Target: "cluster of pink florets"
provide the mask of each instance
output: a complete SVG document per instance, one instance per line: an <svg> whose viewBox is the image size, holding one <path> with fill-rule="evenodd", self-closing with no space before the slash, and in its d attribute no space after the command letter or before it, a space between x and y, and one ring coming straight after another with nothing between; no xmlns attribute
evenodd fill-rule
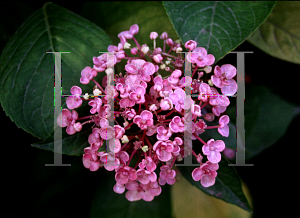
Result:
<svg viewBox="0 0 300 218"><path fill-rule="evenodd" d="M192 76L183 76L184 57L178 52L182 51L181 44L172 40L165 31L159 36L163 43L163 48L156 47L157 32L151 32L150 37L154 42L152 52L147 45L139 45L134 36L139 31L139 27L135 23L129 30L119 33L120 43L116 46L110 45L107 50L115 55L107 62L108 53L93 58L94 68L86 67L82 70L80 80L81 84L87 84L91 81L95 83L93 98L89 98L88 94L83 95L80 87L74 85L71 89L71 95L66 101L68 109L63 109L58 119L58 124L62 127L67 127L66 132L71 135L82 130L83 125L93 123L92 132L88 138L90 146L84 149L83 160L83 165L92 171L96 171L102 166L109 171L115 171L115 177L116 183L113 189L116 193L123 193L127 189L125 196L130 201L143 200L150 201L161 193L161 187L167 183L171 185L175 183L176 172L173 168L175 161L181 161L186 155L191 154L196 158L200 166L192 171L192 176L195 181L200 181L205 188L214 185L221 156L220 152L225 150L225 143L221 140L211 139L205 143L199 136L207 129L217 128L219 133L226 138L229 134L229 117L221 114L225 111L230 102L226 95L234 95L237 90L237 84L233 78L236 74L236 68L229 64L214 67L214 74L209 78L215 58L202 47L197 47L196 41L190 40L183 45L188 51L187 60L192 63ZM125 76L121 73L114 78L115 86L107 85L107 75L103 78L101 86L94 78L101 72L111 73L109 66L113 66L125 59L127 62L125 69ZM187 136L193 140L198 140L203 144L202 153L196 154L192 148L191 144L183 141L183 135ZM84 100L91 106L90 115L79 118L75 109L81 106ZM199 94L193 100L184 90L188 83L192 87L192 94ZM210 122L219 117L219 126L208 126L206 121ZM170 76L164 79L158 71L170 71ZM137 47L130 48L129 40L133 40ZM111 120L115 123L114 128L108 124ZM130 50L131 55L138 56L129 56L124 50ZM112 114L111 101L115 102ZM159 167L160 172L158 177L155 171ZM205 154L208 161L202 163ZM106 149L101 148L106 140ZM223 95L218 94L218 87ZM202 115L204 106L206 113ZM168 45L170 51L166 51ZM79 121L86 119L83 123Z"/></svg>

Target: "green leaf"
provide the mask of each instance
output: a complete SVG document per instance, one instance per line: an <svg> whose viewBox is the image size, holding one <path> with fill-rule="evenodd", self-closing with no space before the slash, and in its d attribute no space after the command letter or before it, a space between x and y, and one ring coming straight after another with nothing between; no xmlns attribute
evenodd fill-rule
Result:
<svg viewBox="0 0 300 218"><path fill-rule="evenodd" d="M225 201L226 202L236 205L252 213L252 210L242 189L242 183L234 167L227 165L231 163L225 158L223 156L222 159L219 163L219 169L217 170L217 174L216 180L214 185L206 188L201 185L199 181L194 181L192 177L192 171L196 168L192 166L177 166L182 174L190 183L198 188L207 194L215 197Z"/></svg>
<svg viewBox="0 0 300 218"><path fill-rule="evenodd" d="M83 93L92 93L93 83L83 86L79 81L81 76L80 72L84 67L93 65L92 60L93 56L99 56L99 51L105 51L111 42L105 32L94 24L66 9L51 3L46 3L43 7L30 16L11 39L3 51L0 58L0 101L3 108L7 115L15 122L17 126L37 137L45 140L53 130L54 126L54 97L53 93L54 81L54 55L44 53L47 51L70 51L70 54L62 54L62 94L70 94L70 89L74 84L82 87ZM66 107L65 98L62 98L62 107ZM97 75L98 79L104 75Z"/></svg>
<svg viewBox="0 0 300 218"><path fill-rule="evenodd" d="M171 207L170 186L166 184L166 185L162 187L162 191L159 196L155 196L153 201L147 202L143 200L132 202L128 201L125 196L126 191L122 194L118 194L113 191L113 187L116 182L113 175L113 172L107 172L103 174L103 180L99 181L99 185L96 191L91 207L91 217L94 218L102 217L121 218L141 218L139 217L148 218L171 218Z"/></svg>
<svg viewBox="0 0 300 218"><path fill-rule="evenodd" d="M245 119L245 159L247 160L258 154L273 144L283 136L294 117L300 113L300 108L284 100L277 95L273 94L266 87L260 86L251 86L246 89L245 104L244 103ZM229 107L227 112L231 120L229 124L230 130L229 137L224 137L220 135L216 129L207 129L200 137L206 141L212 138L216 140L223 140L225 143L227 148L236 149L236 107ZM218 119L208 124L209 126L218 125Z"/></svg>
<svg viewBox="0 0 300 218"><path fill-rule="evenodd" d="M278 1L272 12L268 18L251 36L248 40L249 42L268 54L274 57L287 61L298 64L300 64L300 28L299 24L300 14L300 1Z"/></svg>
<svg viewBox="0 0 300 218"><path fill-rule="evenodd" d="M276 2L266 1L164 1L163 3L177 33L183 43L189 40L194 40L198 43L197 47L203 47L208 50L208 54L212 54L215 56L216 62L232 50L234 49L251 35L260 24L264 22L264 21L270 13Z"/></svg>

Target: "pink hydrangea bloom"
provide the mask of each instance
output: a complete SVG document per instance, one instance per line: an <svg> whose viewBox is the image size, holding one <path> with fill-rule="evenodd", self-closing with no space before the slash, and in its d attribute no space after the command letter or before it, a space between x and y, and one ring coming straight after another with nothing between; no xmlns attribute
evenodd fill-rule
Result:
<svg viewBox="0 0 300 218"><path fill-rule="evenodd" d="M226 124L228 124L230 120L229 121L229 116L225 115L224 115L222 116L221 116L219 120L219 124L220 126L218 127L218 131L222 136L227 137L229 136L229 126Z"/></svg>
<svg viewBox="0 0 300 218"><path fill-rule="evenodd" d="M72 86L71 91L72 96L69 96L66 101L67 107L70 109L74 109L80 107L82 103L82 98L81 100L80 96L82 93L82 89L80 87L76 86Z"/></svg>
<svg viewBox="0 0 300 218"><path fill-rule="evenodd" d="M172 132L169 127L168 129L167 127L167 129L162 126L159 126L157 129L157 134L156 136L159 141L164 141L169 140L170 136L171 138Z"/></svg>
<svg viewBox="0 0 300 218"><path fill-rule="evenodd" d="M171 168L167 165L164 165L160 167L160 176L158 181L160 185L165 185L167 182L169 185L173 185L174 184L176 180L175 179L176 174L175 170L169 169Z"/></svg>
<svg viewBox="0 0 300 218"><path fill-rule="evenodd" d="M214 75L211 76L211 80L216 87L221 88L221 92L225 95L233 95L236 93L237 89L237 85L236 81L232 79L236 74L236 68L230 64L225 64L220 67L219 66L215 66L214 71Z"/></svg>
<svg viewBox="0 0 300 218"><path fill-rule="evenodd" d="M143 130L147 129L148 126L152 126L153 124L153 115L150 111L146 110L145 110L143 111L142 111L140 115L136 115L133 120L134 123L136 124Z"/></svg>
<svg viewBox="0 0 300 218"><path fill-rule="evenodd" d="M89 101L88 105L92 106L92 109L90 109L90 113L93 114L97 113L97 111L98 113L102 104L102 100L100 98L96 97L92 100L90 101Z"/></svg>
<svg viewBox="0 0 300 218"><path fill-rule="evenodd" d="M158 141L154 144L153 149L156 153L158 157L158 159L165 162L165 161L169 161L172 157L172 153L174 148L172 141L168 140L166 141Z"/></svg>
<svg viewBox="0 0 300 218"><path fill-rule="evenodd" d="M140 185L135 181L129 181L125 186L129 191L126 192L125 196L127 200L131 201L135 201L143 199L143 200L148 201L152 201L156 195L157 197L161 192L161 188L156 181L154 182L150 182L147 184L140 184Z"/></svg>
<svg viewBox="0 0 300 218"><path fill-rule="evenodd" d="M202 180L200 182L203 187L209 187L215 184L215 179L217 175L216 169L217 171L219 167L220 166L216 163L212 163L208 161L205 163L204 163L199 167L194 169L192 173L192 178L196 181Z"/></svg>
<svg viewBox="0 0 300 218"><path fill-rule="evenodd" d="M98 72L102 72L109 67L111 67L115 65L117 61L116 57L114 55L111 59L111 55L109 55L106 53L103 54L97 57L94 57L93 60L94 65L93 68Z"/></svg>
<svg viewBox="0 0 300 218"><path fill-rule="evenodd" d="M161 98L160 104L160 108L163 110L169 110L173 108L173 104L171 100L172 99L166 98L162 99Z"/></svg>
<svg viewBox="0 0 300 218"><path fill-rule="evenodd" d="M129 96L130 98L130 99L134 100L136 104L141 104L145 102L145 96L144 96L146 92L145 88L142 86L137 86L135 90L136 91L131 92Z"/></svg>
<svg viewBox="0 0 300 218"><path fill-rule="evenodd" d="M194 50L197 46L197 42L194 41L194 40L190 40L186 42L184 46L185 46L185 48L190 50L190 51Z"/></svg>
<svg viewBox="0 0 300 218"><path fill-rule="evenodd" d="M177 132L183 132L184 130L184 123L183 123L181 118L178 116L174 116L172 119L171 123L170 121L170 125L169 127L172 131L176 133Z"/></svg>
<svg viewBox="0 0 300 218"><path fill-rule="evenodd" d="M83 155L83 159L82 159L84 167L88 169L90 169L90 171L97 171L100 167L100 160L97 154L99 153L97 151L93 151L90 147L88 147L84 149L85 154Z"/></svg>
<svg viewBox="0 0 300 218"><path fill-rule="evenodd" d="M81 131L82 127L81 123L79 122L75 123L78 118L78 114L74 109L71 113L68 109L63 109L59 116L58 116L57 120L57 124L61 127L67 127L66 132L70 135L72 135L76 133L77 132Z"/></svg>
<svg viewBox="0 0 300 218"><path fill-rule="evenodd" d="M97 71L95 69L91 69L93 68L86 66L88 67L86 67L81 71L81 75L80 82L83 84L88 84L92 78L97 76Z"/></svg>
<svg viewBox="0 0 300 218"><path fill-rule="evenodd" d="M175 105L175 109L179 112L183 111L182 110L182 109L187 110L190 108L193 102L192 99L187 97L185 91L182 91L184 90L177 88L179 89L175 89L174 93L171 93L169 96L169 98L173 101L171 102Z"/></svg>
<svg viewBox="0 0 300 218"><path fill-rule="evenodd" d="M199 91L198 100L205 102L207 102L209 99L209 97L211 93L211 89L209 85L205 83L201 83L199 87Z"/></svg>
<svg viewBox="0 0 300 218"><path fill-rule="evenodd" d="M104 166L104 168L108 171L112 171L120 167L120 161L113 152L108 152L110 153L105 153L100 156L100 160L103 162Z"/></svg>
<svg viewBox="0 0 300 218"><path fill-rule="evenodd" d="M156 168L156 164L153 161L151 157L148 156L140 162L138 166L140 166L138 167L142 169L146 168L149 172L153 172Z"/></svg>
<svg viewBox="0 0 300 218"><path fill-rule="evenodd" d="M210 139L207 143L208 144L203 145L202 149L203 153L203 154L207 155L208 160L212 163L217 163L221 161L221 156L220 152L222 152L225 148L225 143L221 140L219 140L215 141L214 139Z"/></svg>
<svg viewBox="0 0 300 218"><path fill-rule="evenodd" d="M137 171L131 167L127 166L123 166L125 167L121 167L116 170L116 174L115 177L116 181L120 184L125 184L130 180L136 180L137 178Z"/></svg>
<svg viewBox="0 0 300 218"><path fill-rule="evenodd" d="M137 172L137 181L138 181L143 184L148 184L151 180L151 182L155 182L157 180L157 176L155 172L151 171L153 172L143 169L138 169Z"/></svg>
<svg viewBox="0 0 300 218"><path fill-rule="evenodd" d="M125 69L128 73L133 74L138 74L141 80L148 82L151 80L150 75L154 74L155 72L155 68L154 64L145 61L141 59L137 59L131 61L125 65Z"/></svg>
<svg viewBox="0 0 300 218"><path fill-rule="evenodd" d="M215 57L213 55L209 54L207 54L207 50L205 48L201 47L196 47L192 52L188 53L187 58L187 59L189 62L197 64L198 67L203 67L208 66L213 64L215 60Z"/></svg>

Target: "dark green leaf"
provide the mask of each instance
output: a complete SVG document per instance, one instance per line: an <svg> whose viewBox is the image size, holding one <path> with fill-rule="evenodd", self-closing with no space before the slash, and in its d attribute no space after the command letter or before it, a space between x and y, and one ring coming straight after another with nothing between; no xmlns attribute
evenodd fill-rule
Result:
<svg viewBox="0 0 300 218"><path fill-rule="evenodd" d="M299 24L300 14L300 1L279 1L268 18L251 36L248 41L268 54L274 57L287 61L298 64L300 64L300 28Z"/></svg>
<svg viewBox="0 0 300 218"><path fill-rule="evenodd" d="M234 204L250 212L252 212L251 208L243 192L242 187L242 183L234 167L229 165L228 167L229 161L223 157L219 164L219 168L217 171L218 175L217 175L215 184L213 186L205 188L200 183L200 181L194 181L191 174L195 167L189 166L177 166L182 174L190 183L198 188L207 194L215 197L225 201L229 203Z"/></svg>
<svg viewBox="0 0 300 218"><path fill-rule="evenodd" d="M103 179L99 183L98 189L96 190L94 198L92 202L91 211L92 218L104 217L119 218L141 218L139 217L147 218L151 218L155 217L160 218L171 218L171 207L170 190L170 186L166 184L166 185L162 187L162 192L159 196L155 196L153 201L147 202L143 200L132 202L128 201L125 196L126 191L122 194L118 194L113 191L113 187L116 182L114 178L114 172L107 172L103 175Z"/></svg>
<svg viewBox="0 0 300 218"><path fill-rule="evenodd" d="M53 130L54 126L54 98L53 94L54 80L54 58L53 54L46 54L45 51L70 51L70 54L62 54L62 94L70 94L70 89L74 84L82 87L84 93L92 93L93 83L84 86L79 82L81 70L85 67L94 65L92 61L93 56L99 56L99 51L105 51L111 42L105 32L94 24L70 11L51 3L46 3L42 8L29 17L7 44L0 57L0 99L2 107L8 116L15 122L17 126L37 137L45 140ZM65 98L62 98L62 107L66 107ZM103 75L98 75L96 79L100 77Z"/></svg>
<svg viewBox="0 0 300 218"><path fill-rule="evenodd" d="M165 1L163 3L177 33L183 43L189 40L194 40L198 43L198 47L203 47L207 49L209 54L213 54L216 58L216 62L236 47L250 36L253 31L265 20L270 13L276 2L266 1Z"/></svg>

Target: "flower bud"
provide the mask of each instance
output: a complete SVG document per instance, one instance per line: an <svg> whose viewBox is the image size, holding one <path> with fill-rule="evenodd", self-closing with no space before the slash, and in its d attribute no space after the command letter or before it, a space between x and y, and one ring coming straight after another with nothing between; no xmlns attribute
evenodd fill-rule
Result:
<svg viewBox="0 0 300 218"><path fill-rule="evenodd" d="M141 50L144 54L148 53L149 49L150 48L146 45L142 45Z"/></svg>
<svg viewBox="0 0 300 218"><path fill-rule="evenodd" d="M183 48L179 47L177 48L176 49L176 53L181 52L183 50L181 49Z"/></svg>
<svg viewBox="0 0 300 218"><path fill-rule="evenodd" d="M122 135L124 136L121 138L122 143L125 144L123 143L128 143L129 141L128 137L126 135Z"/></svg>
<svg viewBox="0 0 300 218"><path fill-rule="evenodd" d="M168 36L167 32L163 32L160 37L160 39L167 39L168 37Z"/></svg>
<svg viewBox="0 0 300 218"><path fill-rule="evenodd" d="M149 110L151 111L155 111L159 108L154 104L153 104L149 106Z"/></svg>
<svg viewBox="0 0 300 218"><path fill-rule="evenodd" d="M165 64L161 64L163 65L160 65L160 69L163 69L161 70L165 69L166 65Z"/></svg>
<svg viewBox="0 0 300 218"><path fill-rule="evenodd" d="M136 47L135 47L131 49L131 53L132 55L136 55L138 51Z"/></svg>
<svg viewBox="0 0 300 218"><path fill-rule="evenodd" d="M89 98L89 94L88 93L84 93L86 94L82 97L86 100L90 99Z"/></svg>
<svg viewBox="0 0 300 218"><path fill-rule="evenodd" d="M133 35L137 34L139 31L139 26L136 24L135 24L131 26L130 29L130 33Z"/></svg>
<svg viewBox="0 0 300 218"><path fill-rule="evenodd" d="M155 55L154 55L153 59L156 63L160 63L163 59L161 55L159 54Z"/></svg>
<svg viewBox="0 0 300 218"><path fill-rule="evenodd" d="M197 42L193 41L194 40L190 40L185 43L185 48L190 50L191 51L197 47Z"/></svg>
<svg viewBox="0 0 300 218"><path fill-rule="evenodd" d="M125 49L129 49L131 45L127 42L126 41L123 48Z"/></svg>
<svg viewBox="0 0 300 218"><path fill-rule="evenodd" d="M165 60L165 64L168 65L171 63L168 59L166 62Z"/></svg>
<svg viewBox="0 0 300 218"><path fill-rule="evenodd" d="M81 131L82 128L82 124L80 122L76 122L78 123L75 123L73 127L74 127L74 128L77 132Z"/></svg>
<svg viewBox="0 0 300 218"><path fill-rule="evenodd" d="M97 88L93 90L94 97L95 96L97 96L102 94L102 92Z"/></svg>
<svg viewBox="0 0 300 218"><path fill-rule="evenodd" d="M209 85L212 86L214 85L211 80L211 78L208 82Z"/></svg>
<svg viewBox="0 0 300 218"><path fill-rule="evenodd" d="M148 146L144 145L146 146L143 146L141 149L144 151L142 152L147 152L148 150Z"/></svg>
<svg viewBox="0 0 300 218"><path fill-rule="evenodd" d="M174 46L173 45L173 40L170 38L169 38L166 40L166 44L170 47Z"/></svg>
<svg viewBox="0 0 300 218"><path fill-rule="evenodd" d="M204 115L204 119L210 122L214 120L215 117L213 113L207 113Z"/></svg>
<svg viewBox="0 0 300 218"><path fill-rule="evenodd" d="M211 72L212 71L212 67L210 66L206 66L205 65L204 70L207 74Z"/></svg>
<svg viewBox="0 0 300 218"><path fill-rule="evenodd" d="M156 32L151 32L150 35L150 39L154 40L155 39L158 37L158 33Z"/></svg>

